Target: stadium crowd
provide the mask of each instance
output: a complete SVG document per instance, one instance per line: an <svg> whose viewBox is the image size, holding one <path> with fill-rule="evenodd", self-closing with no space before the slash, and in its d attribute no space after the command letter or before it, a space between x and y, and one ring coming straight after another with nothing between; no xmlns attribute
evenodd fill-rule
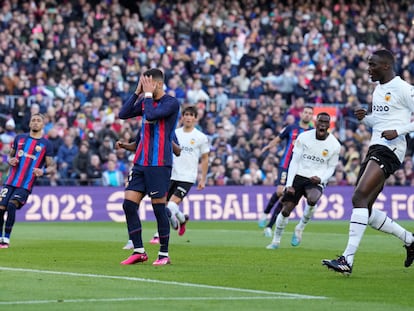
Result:
<svg viewBox="0 0 414 311"><path fill-rule="evenodd" d="M199 128L208 135L212 147L207 185L273 185L277 175L277 168L283 145L261 154L261 149L286 125L297 121L304 105L336 107L338 123L330 130L342 143L341 160L330 183L334 185L354 185L370 136L370 130L354 121L353 107L370 104L373 86L368 77L366 60L372 51L384 47L394 52L397 60L396 72L409 83L414 83L414 4L407 0L379 2L363 1L268 1L264 0L214 1L132 1L110 0L95 1L77 0L70 1L42 0L36 1L2 0L0 15L0 140L1 144L0 171L4 179L8 169L5 158L16 133L27 131L30 115L39 111L47 116L45 134L53 144L59 174L38 181L43 184L60 185L98 185L121 186L130 168L133 155L123 149L114 149L116 140L133 141L139 128L138 120L119 120L118 113L122 103L136 87L140 74L149 68L158 67L164 71L166 92L177 97L183 105L197 105L199 113ZM386 182L392 185L414 185L413 160L414 145L408 135L409 148L404 166Z"/></svg>

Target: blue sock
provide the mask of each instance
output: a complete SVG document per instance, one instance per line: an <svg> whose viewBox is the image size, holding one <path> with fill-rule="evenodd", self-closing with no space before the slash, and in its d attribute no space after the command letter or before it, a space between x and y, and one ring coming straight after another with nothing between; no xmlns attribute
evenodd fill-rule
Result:
<svg viewBox="0 0 414 311"><path fill-rule="evenodd" d="M153 204L153 208L155 216L157 220L158 231L159 235L160 243L160 252L167 253L168 253L169 238L170 232L170 224L168 218L166 209L166 205L164 204L156 203L158 204Z"/></svg>
<svg viewBox="0 0 414 311"><path fill-rule="evenodd" d="M142 235L142 225L138 215L138 209L139 205L132 201L128 200L124 200L123 204L123 208L126 218L127 225L128 231L129 236L133 243L135 248L143 248Z"/></svg>
<svg viewBox="0 0 414 311"><path fill-rule="evenodd" d="M5 222L4 220L5 210L0 210L0 237L4 236L3 235L3 231L4 223Z"/></svg>

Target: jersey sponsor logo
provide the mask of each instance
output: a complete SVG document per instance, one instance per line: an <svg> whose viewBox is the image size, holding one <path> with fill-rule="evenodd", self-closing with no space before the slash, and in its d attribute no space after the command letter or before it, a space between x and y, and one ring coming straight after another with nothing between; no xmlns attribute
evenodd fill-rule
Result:
<svg viewBox="0 0 414 311"><path fill-rule="evenodd" d="M185 146L180 147L182 148L181 151L183 151L191 153L195 150L191 147Z"/></svg>
<svg viewBox="0 0 414 311"><path fill-rule="evenodd" d="M324 163L325 161L324 159L315 155L305 154L303 154L303 157L304 159L316 162Z"/></svg>
<svg viewBox="0 0 414 311"><path fill-rule="evenodd" d="M388 112L390 108L388 107L390 106L384 105L385 106L381 105L373 105L372 107L372 111L383 112Z"/></svg>
<svg viewBox="0 0 414 311"><path fill-rule="evenodd" d="M35 160L38 158L34 155L33 155L26 153L22 150L20 150L17 152L17 156L20 157L24 157L22 156L29 158L33 159L31 160Z"/></svg>

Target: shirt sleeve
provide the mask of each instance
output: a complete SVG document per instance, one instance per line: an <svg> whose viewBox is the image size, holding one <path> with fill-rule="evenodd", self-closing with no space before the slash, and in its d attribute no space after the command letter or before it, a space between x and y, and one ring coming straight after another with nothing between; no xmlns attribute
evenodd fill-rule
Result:
<svg viewBox="0 0 414 311"><path fill-rule="evenodd" d="M361 121L362 123L371 128L373 127L374 123L374 117L371 115L366 115Z"/></svg>
<svg viewBox="0 0 414 311"><path fill-rule="evenodd" d="M411 112L414 112L414 87L412 86L411 88L404 93L404 100L408 108ZM407 124L402 124L394 129L397 131L398 135L404 135L414 131L414 122L411 122Z"/></svg>
<svg viewBox="0 0 414 311"><path fill-rule="evenodd" d="M163 101L158 103L158 105L153 105L153 99L151 98L146 98L144 99L144 103L145 107L144 112L146 120L151 121L162 119L172 114L177 112L179 109L179 103L174 97L170 97Z"/></svg>
<svg viewBox="0 0 414 311"><path fill-rule="evenodd" d="M134 92L123 104L120 110L118 115L120 119L127 119L138 116L142 115L143 111L143 100L141 99L137 101L138 97Z"/></svg>

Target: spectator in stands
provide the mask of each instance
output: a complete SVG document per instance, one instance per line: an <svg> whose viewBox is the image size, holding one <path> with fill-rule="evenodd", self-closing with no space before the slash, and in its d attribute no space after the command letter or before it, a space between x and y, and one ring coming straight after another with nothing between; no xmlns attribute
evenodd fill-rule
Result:
<svg viewBox="0 0 414 311"><path fill-rule="evenodd" d="M57 155L59 147L64 144L64 142L61 136L59 136L56 127L54 127L50 129L47 134L47 137L53 148L53 153L52 151L53 157L54 159Z"/></svg>
<svg viewBox="0 0 414 311"><path fill-rule="evenodd" d="M15 122L17 132L22 132L24 127L24 123L27 118L26 115L30 113L29 110L26 105L25 98L23 97L19 97L16 101L16 102L12 110L12 116Z"/></svg>
<svg viewBox="0 0 414 311"><path fill-rule="evenodd" d="M87 168L87 176L89 185L96 186L102 186L102 168L99 156L96 154L92 154L90 158L90 162Z"/></svg>
<svg viewBox="0 0 414 311"><path fill-rule="evenodd" d="M71 178L76 179L78 185L84 186L88 185L88 178L87 171L89 164L90 166L91 158L91 154L89 150L89 143L86 141L81 141L78 153L74 156L73 161L73 171L71 175Z"/></svg>
<svg viewBox="0 0 414 311"><path fill-rule="evenodd" d="M119 169L116 168L116 162L112 160L108 160L107 165L107 169L102 172L102 182L103 186L108 186L119 187L124 185L124 177L122 173Z"/></svg>
<svg viewBox="0 0 414 311"><path fill-rule="evenodd" d="M2 8L3 22L0 33L3 39L1 50L3 63L1 71L5 73L0 88L0 95L14 94L20 97L14 100L13 117L16 124L16 132L22 131L23 117L31 103L41 104L41 112L53 104L57 119L65 117L70 128L79 113L77 106L67 101L55 99L62 97L73 99L73 95L66 97L68 87L76 90L80 104L86 100L93 104L93 131L98 134L105 122L112 95L124 97L128 93L125 84L136 85L140 73L151 67L160 65L165 71L166 85L175 80L180 85L189 78L201 81L201 90L215 93L204 101L206 109L201 116L209 113L209 100L215 100L218 112L228 105L231 97L240 107L246 104L239 98L248 97L245 101L262 96L279 108L271 127L280 127L287 110L291 105L290 88L303 80L311 92L309 103L343 105L354 98L357 103L365 104L371 101L370 85L366 69L366 56L372 48L381 45L400 51L401 58L397 62L397 69L407 81L414 81L414 53L408 53L411 21L399 19L399 12L407 13L405 2L391 2L392 8L386 21L382 16L383 6L369 7L363 2L352 4L353 15L338 14L335 7L324 5L309 7L303 13L298 4L292 5L278 4L276 17L270 1L244 12L239 7L248 8L247 0L239 2L217 1L209 2L214 10L202 2L178 7L166 2L158 5L146 1L127 9L120 3L101 2L95 7L84 1L74 7L73 14L65 13L70 4L56 8L58 14L50 14L39 9L39 5L28 5L23 1L12 1L14 5L6 5ZM248 71L246 77L252 81L247 94L232 86L231 79L240 74L242 68ZM279 106L273 95L283 93L283 105ZM264 102L259 101L258 110L265 111ZM200 119L200 124L205 132L207 123ZM101 104L95 107L93 98L98 98ZM108 14L114 6L117 13ZM185 95L193 86L188 84ZM105 133L98 137L102 142ZM246 120L250 128L252 120ZM26 33L31 34L26 42ZM211 123L216 122L214 114Z"/></svg>
<svg viewBox="0 0 414 311"><path fill-rule="evenodd" d="M73 161L75 157L78 153L79 149L74 143L74 137L70 135L66 135L63 139L64 139L64 143L60 146L58 150L56 159L59 176L59 184L64 185L73 185L73 181L71 177L73 172Z"/></svg>
<svg viewBox="0 0 414 311"><path fill-rule="evenodd" d="M106 164L109 159L109 155L113 152L114 149L113 142L109 136L105 136L105 137L101 146L99 147L98 152L100 159L102 164Z"/></svg>

